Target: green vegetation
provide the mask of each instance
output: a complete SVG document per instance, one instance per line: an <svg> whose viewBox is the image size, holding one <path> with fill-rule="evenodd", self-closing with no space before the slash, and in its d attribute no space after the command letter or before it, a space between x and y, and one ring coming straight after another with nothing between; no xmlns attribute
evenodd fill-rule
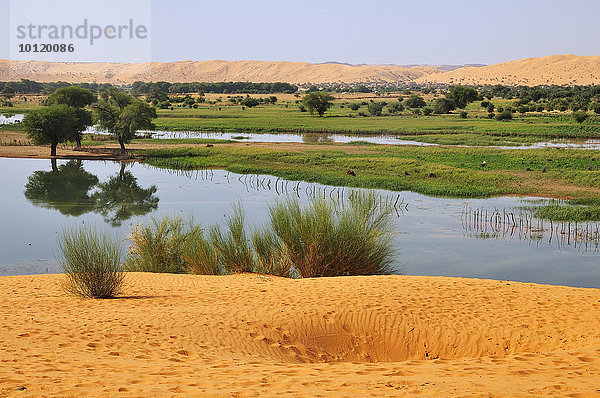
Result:
<svg viewBox="0 0 600 398"><path fill-rule="evenodd" d="M157 117L156 108L114 88L110 88L100 93L100 99L94 108L94 113L97 124L116 138L121 146L121 150L125 152L125 143L129 143L134 137L138 130L154 130L155 126L151 121Z"/></svg>
<svg viewBox="0 0 600 398"><path fill-rule="evenodd" d="M166 217L160 220L153 220L149 226L138 225L131 235L132 244L127 262L127 269L131 271L208 274L212 275L257 272L286 277L317 277L390 274L393 254L390 244L391 231L389 227L393 210L390 205L382 205L379 196L373 193L354 192L346 204L315 197L308 206L304 207L292 198L269 206L270 221L268 225L246 232L243 206L234 206L234 214L228 218L226 232L217 225L210 227L207 239L201 227L192 221L185 222L179 217Z"/></svg>
<svg viewBox="0 0 600 398"><path fill-rule="evenodd" d="M303 98L302 102L306 107L311 115L316 111L318 115L321 118L324 114L333 104L334 97L329 94L324 92L316 91L308 94Z"/></svg>
<svg viewBox="0 0 600 398"><path fill-rule="evenodd" d="M600 187L600 176L598 172L600 157L599 151L573 151L556 149L524 150L503 150L484 148L459 148L368 146L360 148L355 145L317 148L299 146L291 150L234 146L209 148L170 148L145 151L148 163L160 167L184 169L223 168L233 172L272 175L288 179L322 183L328 185L386 189L396 191L409 190L425 194L458 197L487 197L497 195L541 195L572 198L593 197L598 194ZM357 177L348 177L346 170L353 170ZM574 187L587 188L575 190Z"/></svg>
<svg viewBox="0 0 600 398"><path fill-rule="evenodd" d="M68 87L63 87L58 89L48 97L48 103L55 105L66 105L74 109L77 115L77 126L72 138L76 141L78 147L81 146L82 134L87 128L93 125L91 112L85 109L87 107L96 102L97 96L90 90L82 88L78 86L70 86Z"/></svg>
<svg viewBox="0 0 600 398"><path fill-rule="evenodd" d="M203 231L191 221L186 223L181 217L165 217L161 219L152 219L149 225L138 224L133 230L129 239L132 243L126 265L128 271L161 273L186 273L188 268L185 258L187 240Z"/></svg>
<svg viewBox="0 0 600 398"><path fill-rule="evenodd" d="M56 156L56 151L58 144L70 141L78 141L82 131L82 125L75 108L65 105L52 105L52 106L32 111L24 117L22 124L27 132L28 137L37 145L49 144L51 149L51 156Z"/></svg>
<svg viewBox="0 0 600 398"><path fill-rule="evenodd" d="M379 275L391 273L393 253L390 243L391 231L389 225L393 210L390 206L380 206L379 197L372 193L355 192L349 199L349 204L341 204L319 198L312 201L308 207L302 208L296 200L291 199L270 206L270 226L274 233L269 239L273 242L270 253L277 253L291 263L296 273L302 278L360 275Z"/></svg>
<svg viewBox="0 0 600 398"><path fill-rule="evenodd" d="M577 222L590 221L600 221L600 199L596 198L591 199L581 199L565 201L554 200L548 203L537 206L529 207L534 211L535 217L555 221Z"/></svg>
<svg viewBox="0 0 600 398"><path fill-rule="evenodd" d="M80 227L70 231L63 231L59 244L60 252L62 256L60 263L66 278L63 284L63 288L70 293L84 297L95 298L113 298L120 292L124 276L122 265L122 251L120 241L86 227Z"/></svg>

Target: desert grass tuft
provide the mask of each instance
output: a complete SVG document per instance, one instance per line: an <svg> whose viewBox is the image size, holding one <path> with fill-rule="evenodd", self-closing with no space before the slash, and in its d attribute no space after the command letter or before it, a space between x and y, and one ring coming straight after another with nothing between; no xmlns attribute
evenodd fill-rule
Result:
<svg viewBox="0 0 600 398"><path fill-rule="evenodd" d="M148 225L138 224L133 230L129 239L132 243L128 255L126 266L128 271L161 273L186 273L188 269L186 261L186 243L190 237L196 237L202 234L201 228L192 221L186 222L179 216L170 217L166 216L160 219L153 218Z"/></svg>
<svg viewBox="0 0 600 398"><path fill-rule="evenodd" d="M205 236L203 230L195 229L193 233L189 234L184 244L183 258L186 264L187 270L190 273L200 275L221 275L224 271L220 265L219 256L219 252Z"/></svg>
<svg viewBox="0 0 600 398"><path fill-rule="evenodd" d="M270 226L285 248L284 251L294 269L300 277L322 277L360 275L378 275L391 273L391 266L393 255L390 238L391 234L390 225L393 209L380 203L378 196L372 192L365 193L354 192L348 205L322 199L315 199L306 207L302 208L296 199L288 199L270 206Z"/></svg>
<svg viewBox="0 0 600 398"><path fill-rule="evenodd" d="M124 276L122 262L122 249L120 241L112 238L106 234L100 233L90 227L80 227L75 229L63 231L59 244L61 256L59 263L65 274L66 278L62 284L64 290L75 295L92 298L114 298L121 290Z"/></svg>
<svg viewBox="0 0 600 398"><path fill-rule="evenodd" d="M222 266L227 274L249 272L253 272L255 261L254 254L249 240L245 230L245 213L242 205L238 203L234 208L234 214L227 219L227 232L222 232L220 226L216 225L211 228L209 233L210 239L214 247L218 250Z"/></svg>

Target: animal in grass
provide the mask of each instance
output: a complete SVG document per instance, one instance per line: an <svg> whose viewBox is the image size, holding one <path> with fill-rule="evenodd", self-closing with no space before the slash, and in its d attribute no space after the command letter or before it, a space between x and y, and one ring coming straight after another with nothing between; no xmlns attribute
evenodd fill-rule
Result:
<svg viewBox="0 0 600 398"><path fill-rule="evenodd" d="M209 148L211 148L215 146L212 144L207 144L206 147Z"/></svg>
<svg viewBox="0 0 600 398"><path fill-rule="evenodd" d="M481 167L486 167L487 166L487 162L485 160L481 163Z"/></svg>
<svg viewBox="0 0 600 398"><path fill-rule="evenodd" d="M350 176L356 177L356 173L354 171L350 170L349 170L345 173Z"/></svg>

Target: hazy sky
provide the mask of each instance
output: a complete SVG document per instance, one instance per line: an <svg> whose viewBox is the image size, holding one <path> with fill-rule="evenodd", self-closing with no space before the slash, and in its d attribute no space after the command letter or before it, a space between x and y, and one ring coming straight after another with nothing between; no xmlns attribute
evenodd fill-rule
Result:
<svg viewBox="0 0 600 398"><path fill-rule="evenodd" d="M521 58L570 53L581 55L600 55L600 0L365 0L297 0L293 1L257 0L221 0L217 1L189 0L148 0L152 5L152 61L163 61L224 59L229 60L276 60L316 62L335 61L354 63L389 64L427 63L432 64L495 63ZM9 58L8 0L0 0L0 58ZM128 54L120 54L124 62Z"/></svg>

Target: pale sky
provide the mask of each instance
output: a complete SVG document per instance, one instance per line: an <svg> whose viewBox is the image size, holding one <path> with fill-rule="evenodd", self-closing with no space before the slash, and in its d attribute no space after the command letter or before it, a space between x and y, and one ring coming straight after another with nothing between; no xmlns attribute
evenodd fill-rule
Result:
<svg viewBox="0 0 600 398"><path fill-rule="evenodd" d="M217 1L191 0L146 0L151 6L151 60L163 62L183 60L254 60L323 62L330 61L376 64L433 64L496 63L522 58L571 53L579 55L600 55L600 0L410 0L303 0L299 1L253 0L221 0ZM10 26L9 0L0 0L0 59L10 58ZM130 61L128 51L117 51L113 55L123 62ZM121 8L106 5L107 13L119 13ZM29 59L45 59L41 53ZM64 0L76 4L86 0ZM94 2L105 4L107 0Z"/></svg>

